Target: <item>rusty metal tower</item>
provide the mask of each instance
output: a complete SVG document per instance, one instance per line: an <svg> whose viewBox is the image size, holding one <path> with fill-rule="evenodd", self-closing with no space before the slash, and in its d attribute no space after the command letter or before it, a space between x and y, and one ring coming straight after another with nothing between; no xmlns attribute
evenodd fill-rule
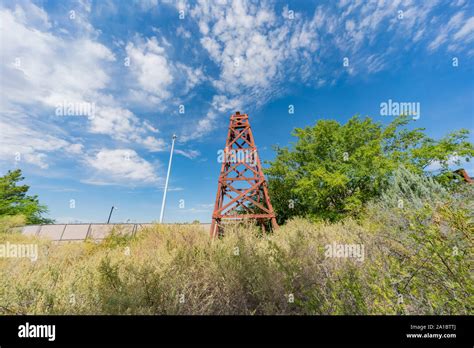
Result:
<svg viewBox="0 0 474 348"><path fill-rule="evenodd" d="M278 227L273 208L270 201L266 182L250 125L248 115L237 112L231 116L225 148L219 155L219 159L222 163L220 174L218 181L218 186L210 233L212 238L222 233L222 220L238 220L247 218L254 219L260 224L265 232L265 226L269 221L274 229Z"/></svg>

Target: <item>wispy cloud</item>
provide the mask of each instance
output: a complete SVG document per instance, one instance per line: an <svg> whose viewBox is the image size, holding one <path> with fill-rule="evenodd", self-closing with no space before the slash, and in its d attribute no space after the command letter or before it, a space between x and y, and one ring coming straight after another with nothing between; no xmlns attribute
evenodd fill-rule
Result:
<svg viewBox="0 0 474 348"><path fill-rule="evenodd" d="M133 149L102 149L92 156L86 156L83 161L91 170L91 178L82 182L98 185L121 185L130 186L157 183L159 179L155 172L153 165L139 156Z"/></svg>
<svg viewBox="0 0 474 348"><path fill-rule="evenodd" d="M312 14L295 11L290 6L278 7L272 2L259 2L239 0L230 2L222 1L189 3L185 7L198 29L199 42L208 56L218 66L218 73L210 79L215 92L207 112L201 113L198 126L186 132L184 139L191 140L203 137L216 128L218 115L239 109L251 110L265 104L270 100L287 93L292 82L304 83L318 88L342 78L373 74L395 67L400 57L393 54L403 44L403 50L415 49L415 45L422 46L428 54L441 47L460 51L468 49L459 44L471 42L473 27L470 19L466 19L464 13L466 4L462 2L454 5L459 9L450 17L441 17L436 10L443 5L436 0L424 3L401 0L395 1L351 1L329 2L317 6ZM184 8L181 3L177 8Z"/></svg>

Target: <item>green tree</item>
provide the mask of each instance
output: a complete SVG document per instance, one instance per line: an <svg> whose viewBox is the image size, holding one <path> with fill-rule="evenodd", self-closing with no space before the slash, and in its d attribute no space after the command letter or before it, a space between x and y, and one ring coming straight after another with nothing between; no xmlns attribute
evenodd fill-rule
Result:
<svg viewBox="0 0 474 348"><path fill-rule="evenodd" d="M424 128L409 129L410 117L401 116L385 127L369 118L354 116L345 125L333 120L320 120L313 127L296 128L292 134L298 138L291 148L276 148L277 156L266 171L269 183L270 195L280 223L293 216L307 216L312 218L334 221L349 215L356 215L361 211L364 204L374 198L379 196L387 184L393 171L401 165L415 173L421 174L431 164L435 162L440 165L440 177L449 172L449 163L455 159L459 162L461 158L471 159L474 155L474 147L467 139L469 132L463 129L451 133L439 140L435 140L427 136Z"/></svg>
<svg viewBox="0 0 474 348"><path fill-rule="evenodd" d="M41 216L49 211L45 205L40 204L37 196L28 196L26 192L30 189L28 185L17 185L20 181L24 180L20 168L12 171L8 171L4 176L0 177L0 216L8 216L21 215L25 216L26 222L28 224L52 223L52 220Z"/></svg>

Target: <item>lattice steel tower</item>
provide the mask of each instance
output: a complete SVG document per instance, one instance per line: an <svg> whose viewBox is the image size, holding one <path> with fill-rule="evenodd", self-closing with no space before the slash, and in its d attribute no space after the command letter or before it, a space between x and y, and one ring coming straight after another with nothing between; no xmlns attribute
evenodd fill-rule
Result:
<svg viewBox="0 0 474 348"><path fill-rule="evenodd" d="M212 217L211 230L211 238L222 233L223 220L238 220L247 218L256 219L265 232L265 225L269 222L274 229L278 227L273 208L270 201L266 182L250 125L248 115L237 112L231 116L225 148L220 154L219 158L222 162L214 210Z"/></svg>

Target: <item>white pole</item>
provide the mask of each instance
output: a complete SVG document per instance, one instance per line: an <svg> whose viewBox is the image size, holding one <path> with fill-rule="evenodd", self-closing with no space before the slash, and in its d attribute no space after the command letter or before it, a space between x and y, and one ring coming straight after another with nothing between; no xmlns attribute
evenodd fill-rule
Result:
<svg viewBox="0 0 474 348"><path fill-rule="evenodd" d="M161 210L160 218L159 222L162 223L163 221L164 212L166 200L167 191L169 179L171 168L172 158L174 149L175 139L178 137L174 134L173 133L172 140L172 145L170 154L170 158L168 168L167 175L165 183L163 198Z"/></svg>

